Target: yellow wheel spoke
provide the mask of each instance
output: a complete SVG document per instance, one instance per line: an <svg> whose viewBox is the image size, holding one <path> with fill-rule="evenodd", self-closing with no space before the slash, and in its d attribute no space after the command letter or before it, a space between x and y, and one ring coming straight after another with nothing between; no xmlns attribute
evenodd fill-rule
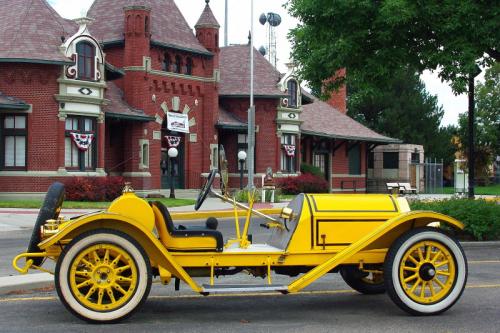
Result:
<svg viewBox="0 0 500 333"><path fill-rule="evenodd" d="M427 283L428 282L424 281L423 280L420 293L420 297L423 298L425 297L425 287Z"/></svg>
<svg viewBox="0 0 500 333"><path fill-rule="evenodd" d="M90 276L90 272L84 271L77 271L76 270L75 275L79 276L88 277Z"/></svg>
<svg viewBox="0 0 500 333"><path fill-rule="evenodd" d="M87 280L77 285L76 288L79 289L83 287L89 286L93 284L92 280L90 279Z"/></svg>
<svg viewBox="0 0 500 333"><path fill-rule="evenodd" d="M403 269L403 270L408 271L416 272L417 270L417 268L415 267L404 266Z"/></svg>
<svg viewBox="0 0 500 333"><path fill-rule="evenodd" d="M109 261L109 249L106 249L104 257L104 263L106 263L106 265Z"/></svg>
<svg viewBox="0 0 500 333"><path fill-rule="evenodd" d="M91 295L92 296L95 293L96 289L95 287L92 287L85 296L85 299L89 299Z"/></svg>
<svg viewBox="0 0 500 333"><path fill-rule="evenodd" d="M116 302L113 292L114 291L110 288L112 287L107 287L109 288L106 288L107 293L109 298L111 302L111 303L115 303Z"/></svg>
<svg viewBox="0 0 500 333"><path fill-rule="evenodd" d="M436 260L442 255L442 251L438 249L438 250L434 256L431 261L431 263L435 263Z"/></svg>
<svg viewBox="0 0 500 333"><path fill-rule="evenodd" d="M420 264L419 263L411 254L409 256L408 254L408 259L410 259L410 261L411 261L416 265Z"/></svg>
<svg viewBox="0 0 500 333"><path fill-rule="evenodd" d="M422 251L422 250L419 246L417 250L419 258L420 261L424 261L424 257Z"/></svg>
<svg viewBox="0 0 500 333"><path fill-rule="evenodd" d="M117 274L121 273L126 270L130 268L130 265L126 265L115 269L115 274Z"/></svg>
<svg viewBox="0 0 500 333"><path fill-rule="evenodd" d="M121 258L121 254L118 254L114 260L112 261L111 265L112 267L116 267L116 266L120 260Z"/></svg>
<svg viewBox="0 0 500 333"><path fill-rule="evenodd" d="M422 280L419 277L413 286L410 290L409 292L412 293L414 292Z"/></svg>
<svg viewBox="0 0 500 333"><path fill-rule="evenodd" d="M437 272L436 270L436 274L439 275L450 276L450 273L448 272L438 270Z"/></svg>
<svg viewBox="0 0 500 333"><path fill-rule="evenodd" d="M124 282L129 283L129 284L133 282L133 279L125 277L120 277L116 280L118 280L118 282Z"/></svg>
<svg viewBox="0 0 500 333"><path fill-rule="evenodd" d="M92 269L93 267L94 269L94 264L93 264L87 260L83 258L82 257L82 262L88 267Z"/></svg>
<svg viewBox="0 0 500 333"><path fill-rule="evenodd" d="M434 287L432 281L433 283L432 279L430 282L429 280L428 286L429 284L429 288L431 295L431 296L435 296L435 292Z"/></svg>
<svg viewBox="0 0 500 333"><path fill-rule="evenodd" d="M425 260L428 261L430 260L431 250L432 252L432 247L431 245L427 245L426 249L426 253Z"/></svg>
<svg viewBox="0 0 500 333"><path fill-rule="evenodd" d="M93 251L92 253L95 264L96 263L100 262L100 258L97 252L98 251Z"/></svg>
<svg viewBox="0 0 500 333"><path fill-rule="evenodd" d="M432 280L435 282L443 289L445 288L445 286L439 279L435 278Z"/></svg>
<svg viewBox="0 0 500 333"><path fill-rule="evenodd" d="M104 293L103 289L99 289L98 296L97 304L100 305L102 304L102 301Z"/></svg>
<svg viewBox="0 0 500 333"><path fill-rule="evenodd" d="M437 268L440 267L449 263L449 262L450 261L447 260L437 263L434 265L436 269Z"/></svg>
<svg viewBox="0 0 500 333"><path fill-rule="evenodd" d="M413 280L418 277L418 274L415 274L411 276L404 279L403 281L406 283Z"/></svg>
<svg viewBox="0 0 500 333"><path fill-rule="evenodd" d="M113 287L117 290L124 295L127 293L120 285L115 283Z"/></svg>

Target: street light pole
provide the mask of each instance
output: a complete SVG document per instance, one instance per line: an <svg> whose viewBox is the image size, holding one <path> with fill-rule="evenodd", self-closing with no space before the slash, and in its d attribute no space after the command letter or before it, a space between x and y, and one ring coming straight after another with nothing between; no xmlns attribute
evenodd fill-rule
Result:
<svg viewBox="0 0 500 333"><path fill-rule="evenodd" d="M168 149L168 154L170 161L170 198L175 199L175 194L174 177L175 177L174 162L175 159L178 155L178 150L174 147Z"/></svg>
<svg viewBox="0 0 500 333"><path fill-rule="evenodd" d="M243 188L243 173L244 165L247 155L245 151L241 151L239 152L238 153L238 158L240 165L240 190L244 189Z"/></svg>

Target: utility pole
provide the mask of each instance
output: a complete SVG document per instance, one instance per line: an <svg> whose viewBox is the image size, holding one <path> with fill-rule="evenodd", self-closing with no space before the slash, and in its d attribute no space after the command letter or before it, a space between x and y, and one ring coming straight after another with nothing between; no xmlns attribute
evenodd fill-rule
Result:
<svg viewBox="0 0 500 333"><path fill-rule="evenodd" d="M248 162L247 166L248 172L248 188L250 189L254 188L254 176L255 154L255 116L254 93L254 56L253 31L254 9L254 2L255 1L251 0L251 20L250 43L250 105L248 113L248 132L247 136L248 142Z"/></svg>

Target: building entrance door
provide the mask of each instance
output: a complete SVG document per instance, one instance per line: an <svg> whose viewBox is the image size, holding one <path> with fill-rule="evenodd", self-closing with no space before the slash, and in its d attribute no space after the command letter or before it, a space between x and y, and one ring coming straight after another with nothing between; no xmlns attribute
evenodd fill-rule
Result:
<svg viewBox="0 0 500 333"><path fill-rule="evenodd" d="M164 122L165 127L162 127L161 163L160 161L161 175L161 189L168 189L171 187L172 169L173 167L173 173L174 187L177 189L181 189L185 188L184 184L185 172L184 164L185 150L185 134L177 132L169 131L166 127L166 122ZM170 159L168 155L168 149L172 147L173 145L178 151L178 155L176 158Z"/></svg>

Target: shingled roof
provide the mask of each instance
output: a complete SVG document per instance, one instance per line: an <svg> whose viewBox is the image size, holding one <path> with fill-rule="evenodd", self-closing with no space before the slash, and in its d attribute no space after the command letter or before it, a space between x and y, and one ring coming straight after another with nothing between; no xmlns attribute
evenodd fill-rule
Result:
<svg viewBox="0 0 500 333"><path fill-rule="evenodd" d="M220 26L213 13L207 1L207 3L198 21L195 26L195 28L204 27L214 27L219 28Z"/></svg>
<svg viewBox="0 0 500 333"><path fill-rule="evenodd" d="M234 130L244 130L248 127L247 123L241 120L235 115L231 113L223 108L219 108L219 115L216 127L225 129Z"/></svg>
<svg viewBox="0 0 500 333"><path fill-rule="evenodd" d="M248 96L250 93L250 59L249 45L236 45L221 48L220 57L220 68L221 78L219 95L222 97L237 97ZM273 98L278 98L285 95L277 86L282 75L254 48L254 93L256 97Z"/></svg>
<svg viewBox="0 0 500 333"><path fill-rule="evenodd" d="M102 107L105 113L107 118L112 118L134 120L147 122L155 119L148 116L141 110L133 109L130 105L129 106L123 98L123 92L117 85L112 82L107 82L107 87L105 97L110 103Z"/></svg>
<svg viewBox="0 0 500 333"><path fill-rule="evenodd" d="M61 37L69 37L77 31L77 25L71 21L63 19L45 0L0 0L1 15L0 24L0 61L9 62L21 62L52 63L56 64L71 63L70 59L66 58L61 52L59 48L62 43Z"/></svg>
<svg viewBox="0 0 500 333"><path fill-rule="evenodd" d="M90 31L96 38L105 43L115 42L124 40L124 13L123 8L129 6L145 6L151 8L151 16L152 44L200 53L202 54L211 55L199 42L176 5L173 0L96 0L88 11L88 16L96 20L90 27Z"/></svg>
<svg viewBox="0 0 500 333"><path fill-rule="evenodd" d="M402 143L397 139L391 138L381 135L366 127L344 114L340 112L328 104L315 98L312 104L303 105L303 110L300 117L303 122L301 126L301 132L304 134L340 139L389 143Z"/></svg>

